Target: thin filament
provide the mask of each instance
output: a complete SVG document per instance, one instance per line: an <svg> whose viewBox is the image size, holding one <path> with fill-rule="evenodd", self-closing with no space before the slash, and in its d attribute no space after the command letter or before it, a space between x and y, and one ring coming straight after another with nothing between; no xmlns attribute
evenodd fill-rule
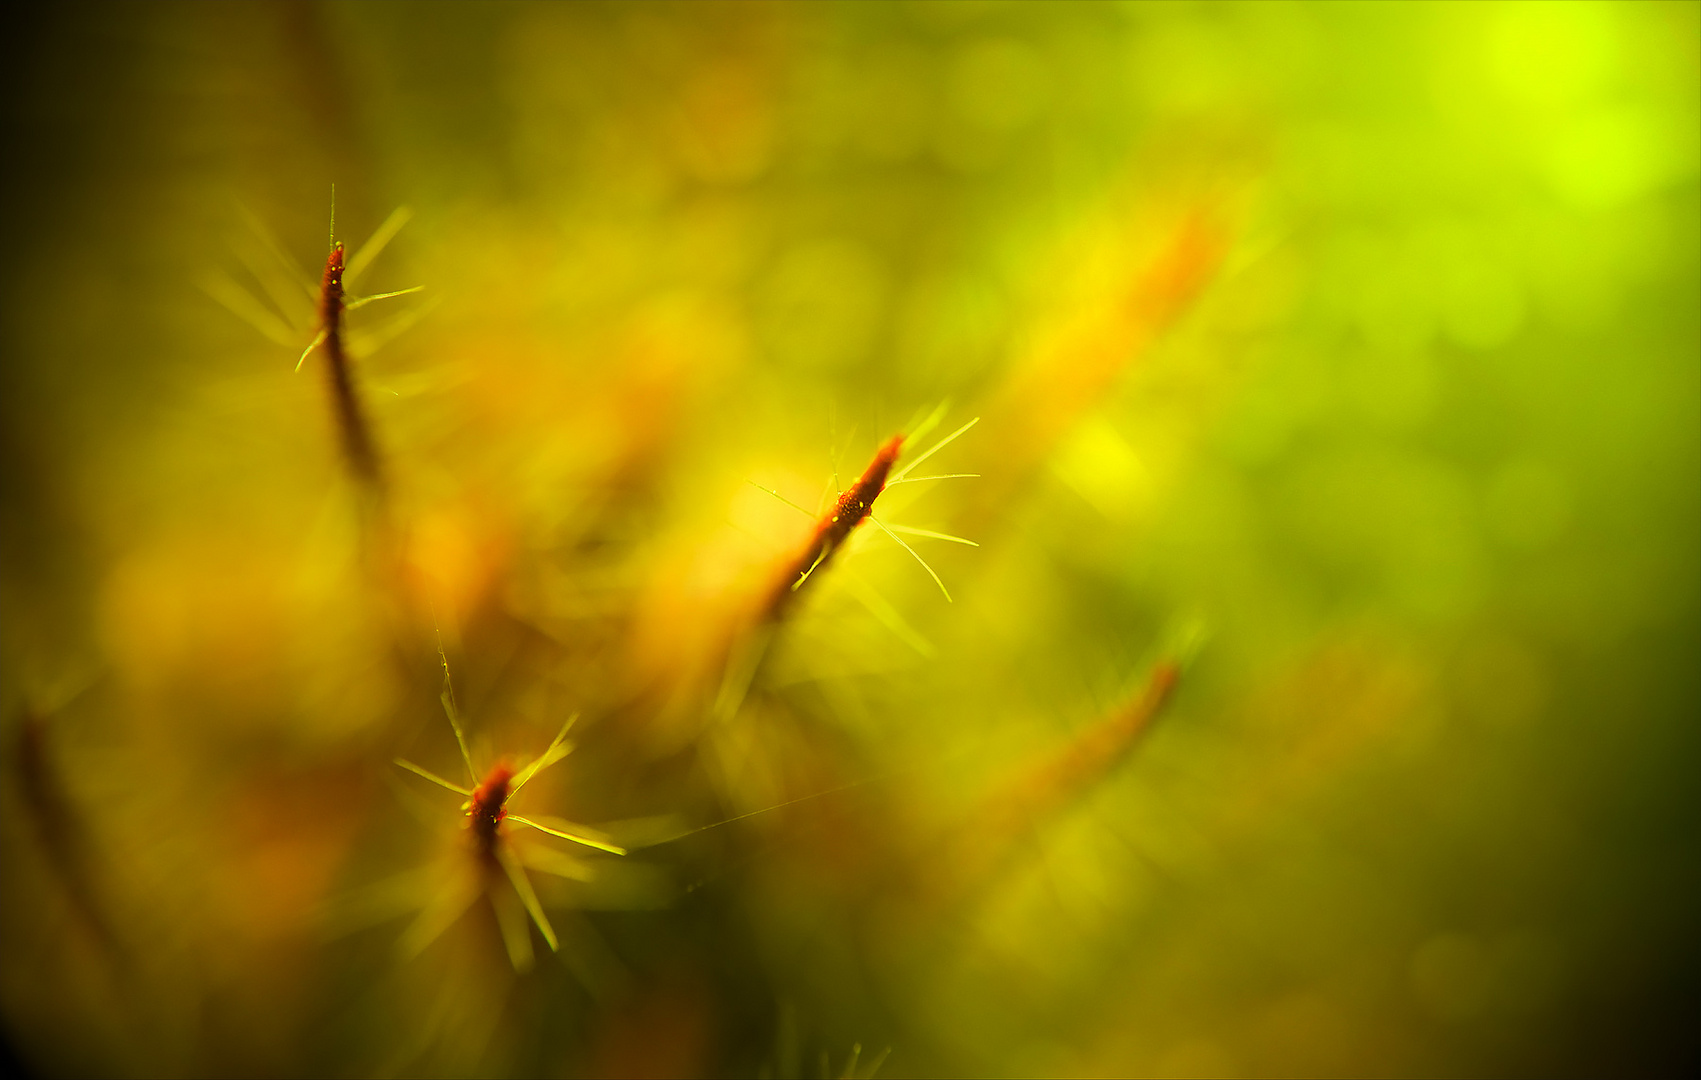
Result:
<svg viewBox="0 0 1701 1080"><path fill-rule="evenodd" d="M326 340L327 332L322 328L303 351L300 356L294 370L299 372L308 355Z"/></svg>
<svg viewBox="0 0 1701 1080"><path fill-rule="evenodd" d="M422 291L426 287L422 285L404 289L361 297L356 299L346 301L343 308L347 311L352 311L374 301L405 295ZM345 284L346 282L347 274L345 270Z"/></svg>
<svg viewBox="0 0 1701 1080"><path fill-rule="evenodd" d="M814 571L824 560L832 549L827 546L823 545L822 551L806 571L791 585L791 591L796 592Z"/></svg>
<svg viewBox="0 0 1701 1080"><path fill-rule="evenodd" d="M900 532L912 535L944 540L971 546L980 546L974 541L948 534L922 529L897 525L890 525L889 529L894 532Z"/></svg>
<svg viewBox="0 0 1701 1080"><path fill-rule="evenodd" d="M536 924L552 951L557 951L559 946L556 936L523 869L511 851L505 848L499 848L497 854L502 865L526 909Z"/></svg>
<svg viewBox="0 0 1701 1080"><path fill-rule="evenodd" d="M817 515L786 498L775 490L763 486L750 481L746 481L752 486L773 496L777 499L813 520Z"/></svg>
<svg viewBox="0 0 1701 1080"><path fill-rule="evenodd" d="M937 443L931 448L912 461L896 474L892 479L887 481L888 484L902 479L917 466L970 429L980 420L976 417Z"/></svg>
<svg viewBox="0 0 1701 1080"><path fill-rule="evenodd" d="M510 797L536 775L564 757L573 750L573 744L564 742L565 737L580 715L574 712L567 720L556 736L543 753L520 773L513 782L510 791Z"/></svg>
<svg viewBox="0 0 1701 1080"><path fill-rule="evenodd" d="M949 407L949 400L942 401L920 422L912 427L907 435L910 440L918 440L924 437L941 422Z"/></svg>
<svg viewBox="0 0 1701 1080"><path fill-rule="evenodd" d="M885 486L889 487L899 484L958 478L978 478L982 474L940 474L928 476L908 478L888 481Z"/></svg>
<svg viewBox="0 0 1701 1080"><path fill-rule="evenodd" d="M950 594L937 574L918 553L900 537L883 523L869 515L869 519L916 559L929 574L940 588L948 602L952 602Z"/></svg>
<svg viewBox="0 0 1701 1080"><path fill-rule="evenodd" d="M412 212L407 206L400 206L385 220L362 247L351 258L345 271L345 283L350 284L379 256L390 241L411 218Z"/></svg>
<svg viewBox="0 0 1701 1080"><path fill-rule="evenodd" d="M444 689L440 697L468 772L475 785L479 782L478 774L472 763L459 720L449 667L441 638L440 628L437 632L437 640L440 658L444 673Z"/></svg>
<svg viewBox="0 0 1701 1080"><path fill-rule="evenodd" d="M395 758L394 763L453 792L469 797L473 794L471 790L452 783L429 771L413 763L401 758Z"/></svg>
<svg viewBox="0 0 1701 1080"><path fill-rule="evenodd" d="M623 855L628 854L626 849L608 842L583 835L579 835L550 827L528 818L510 813L506 815L505 820L528 826L544 833L614 854Z"/></svg>

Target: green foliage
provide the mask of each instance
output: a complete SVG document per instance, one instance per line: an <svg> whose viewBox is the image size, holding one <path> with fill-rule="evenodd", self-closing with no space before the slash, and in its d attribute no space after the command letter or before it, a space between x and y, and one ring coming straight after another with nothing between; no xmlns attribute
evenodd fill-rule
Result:
<svg viewBox="0 0 1701 1080"><path fill-rule="evenodd" d="M875 4L126 6L48 11L19 32L5 96L11 241L0 326L0 720L7 777L0 794L0 1008L23 1060L46 1073L806 1074L816 1069L906 1075L1664 1072L1694 1057L1701 390L1698 5ZM575 712L574 749L525 788L526 815L594 824L610 855L527 832L521 853L560 951L531 953L517 893L479 875L455 801L389 763L460 778L461 760L529 762ZM332 181L339 239L383 235L358 292L424 291L348 313L348 354L383 481L351 481L318 354L289 370L312 338ZM979 476L889 487L864 525L775 618L751 617L810 544L811 512L943 400L942 434L984 417L919 471ZM407 956L405 915L466 912ZM443 722L440 631L466 748ZM1166 714L1142 736L1159 703L1168 659L1187 665Z"/></svg>

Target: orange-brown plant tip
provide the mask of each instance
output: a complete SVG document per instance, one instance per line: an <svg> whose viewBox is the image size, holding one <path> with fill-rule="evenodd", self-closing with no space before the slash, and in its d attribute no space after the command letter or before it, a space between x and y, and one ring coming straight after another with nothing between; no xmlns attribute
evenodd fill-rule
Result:
<svg viewBox="0 0 1701 1080"><path fill-rule="evenodd" d="M340 312L343 289L342 277L344 273L343 254L343 247L340 242L334 245L327 259L322 281L321 304L321 319L326 325L327 331L334 329L332 321Z"/></svg>
<svg viewBox="0 0 1701 1080"><path fill-rule="evenodd" d="M500 763L492 768L482 783L473 791L467 811L471 827L483 843L488 846L494 842L497 826L506 815L505 804L510 792L510 782L515 772L505 763Z"/></svg>
<svg viewBox="0 0 1701 1080"><path fill-rule="evenodd" d="M510 782L514 774L512 769L506 764L498 764L491 769L481 784L475 789L472 799L475 811L484 806L500 807L506 801Z"/></svg>
<svg viewBox="0 0 1701 1080"><path fill-rule="evenodd" d="M882 491L891 468L901 452L906 436L899 434L892 437L880 448L861 479L860 484L871 499Z"/></svg>
<svg viewBox="0 0 1701 1080"><path fill-rule="evenodd" d="M895 435L882 445L861 477L842 493L830 511L817 522L809 543L795 561L788 566L786 574L777 585L762 610L764 618L777 618L787 604L792 593L796 592L808 577L823 567L831 558L836 549L870 513L875 500L883 490L892 467L901 451L905 436Z"/></svg>
<svg viewBox="0 0 1701 1080"><path fill-rule="evenodd" d="M862 476L840 496L832 514L820 525L823 531L836 531L839 539L870 513L874 501L883 490L892 466L901 451L904 436L896 435L880 448Z"/></svg>

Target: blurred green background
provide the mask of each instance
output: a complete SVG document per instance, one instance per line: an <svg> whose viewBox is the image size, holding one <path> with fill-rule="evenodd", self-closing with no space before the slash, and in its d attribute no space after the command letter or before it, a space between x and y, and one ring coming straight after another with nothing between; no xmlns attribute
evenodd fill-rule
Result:
<svg viewBox="0 0 1701 1080"><path fill-rule="evenodd" d="M44 5L7 35L2 481L4 485L0 996L11 1053L43 1074L835 1075L889 1047L879 1075L1465 1075L1686 1072L1698 1064L1698 511L1701 507L1697 4L1212 5L1208 4ZM441 633L478 761L534 755L577 709L581 749L525 793L526 807L593 823L665 816L688 827L806 800L599 864L594 882L538 881L563 949L518 975L480 906L414 959L396 953L408 914L349 915L397 880L415 912L461 856L455 797L399 775L396 754L450 776L460 766L440 708L433 625ZM945 401L944 431L985 419L926 466L983 477L893 489L876 513L981 543L924 547L954 603L894 544L861 533L778 632L736 716L711 715L738 606L799 547L808 523L746 480L812 508L829 478L857 475L877 444ZM306 341L335 183L337 233L356 247L399 205L413 214L360 289L426 288L352 315L358 379L385 462L394 562L341 467L317 358L290 372ZM1131 757L1032 797L1007 795L1132 697L1159 659L1187 661L1177 697Z"/></svg>

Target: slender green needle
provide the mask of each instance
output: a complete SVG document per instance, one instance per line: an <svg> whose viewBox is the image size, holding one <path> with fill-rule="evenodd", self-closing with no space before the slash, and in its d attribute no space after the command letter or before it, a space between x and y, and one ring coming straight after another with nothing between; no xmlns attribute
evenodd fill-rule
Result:
<svg viewBox="0 0 1701 1080"><path fill-rule="evenodd" d="M888 481L885 486L889 487L900 484L957 478L977 478L982 474L940 474L931 476L917 477L911 477L903 479Z"/></svg>
<svg viewBox="0 0 1701 1080"><path fill-rule="evenodd" d="M922 421L911 428L906 439L913 440L918 440L924 437L941 422L949 407L949 401L943 401L930 412Z"/></svg>
<svg viewBox="0 0 1701 1080"><path fill-rule="evenodd" d="M348 331L348 342L351 349L361 355L370 355L417 323L427 314L433 310L441 298L441 294L437 294L388 317L376 326Z"/></svg>
<svg viewBox="0 0 1701 1080"><path fill-rule="evenodd" d="M535 963L535 952L533 948L527 914L523 904L514 891L493 889L489 896L507 954L515 972L523 974L531 970Z"/></svg>
<svg viewBox="0 0 1701 1080"><path fill-rule="evenodd" d="M672 842L743 820L783 809L791 806L855 789L869 784L872 780L864 779L810 794L694 828L667 835L636 846L651 847Z"/></svg>
<svg viewBox="0 0 1701 1080"><path fill-rule="evenodd" d="M887 526L891 531L929 538L939 539L971 546L981 546L976 542L956 536L928 530L897 525Z"/></svg>
<svg viewBox="0 0 1701 1080"><path fill-rule="evenodd" d="M294 370L299 372L308 355L321 344L326 340L326 331L321 329L303 351L300 356Z"/></svg>
<svg viewBox="0 0 1701 1080"><path fill-rule="evenodd" d="M555 933L547 918L523 868L510 850L503 846L497 850L498 858L526 909L538 927L552 951L558 951L559 945Z"/></svg>
<svg viewBox="0 0 1701 1080"><path fill-rule="evenodd" d="M980 421L978 417L973 419L937 443L931 448L912 461L896 474L889 483L901 480L920 464L966 432Z"/></svg>
<svg viewBox="0 0 1701 1080"><path fill-rule="evenodd" d="M792 591L796 592L820 564L824 560L831 549L825 544L821 552L810 566L798 579L791 587Z"/></svg>
<svg viewBox="0 0 1701 1080"><path fill-rule="evenodd" d="M870 515L869 520L873 522L913 557L930 575L940 588L948 602L952 602L950 594L937 574L913 548L887 526Z"/></svg>
<svg viewBox="0 0 1701 1080"><path fill-rule="evenodd" d="M570 754L575 747L573 743L569 742L564 744L554 744L522 771L511 785L510 794L516 793L523 785L540 773Z"/></svg>
<svg viewBox="0 0 1701 1080"><path fill-rule="evenodd" d="M407 206L400 206L385 220L362 247L348 261L344 277L345 284L351 285L378 257L390 241L411 218L412 212Z"/></svg>
<svg viewBox="0 0 1701 1080"><path fill-rule="evenodd" d="M853 595L885 626L897 637L926 658L936 655L933 646L901 617L898 611L864 580L853 574L846 574L846 580L850 583Z"/></svg>
<svg viewBox="0 0 1701 1080"><path fill-rule="evenodd" d="M478 774L472 763L461 726L452 684L450 671L439 629L438 634L438 644L440 659L444 673L444 688L440 698L454 734L464 762L475 785L479 782Z"/></svg>
<svg viewBox="0 0 1701 1080"><path fill-rule="evenodd" d="M288 345L298 339L285 322L240 285L221 275L209 275L200 281L201 289L232 313L246 322L268 339L279 345Z"/></svg>
<svg viewBox="0 0 1701 1080"><path fill-rule="evenodd" d="M303 276L296 267L281 268L274 259L257 257L259 253L250 245L237 249L238 258L260 286L265 296L271 300L292 328L302 325L305 319L310 319L317 310L318 296L311 283L303 280Z"/></svg>
<svg viewBox="0 0 1701 1080"><path fill-rule="evenodd" d="M537 774L560 760L572 751L574 744L564 741L567 733L579 717L579 713L573 713L567 720L556 736L542 754L522 771L515 779L510 790L510 794L515 793Z"/></svg>
<svg viewBox="0 0 1701 1080"><path fill-rule="evenodd" d="M589 865L558 850L537 845L529 845L517 855L527 868L572 880L589 881L596 876Z"/></svg>
<svg viewBox="0 0 1701 1080"><path fill-rule="evenodd" d="M284 253L280 244L260 219L245 205L238 201L237 206L239 214L288 280L300 287L311 304L316 304L319 298L318 290L313 282L304 275L299 264Z"/></svg>
<svg viewBox="0 0 1701 1080"><path fill-rule="evenodd" d="M751 481L746 481L752 486L773 496L813 520L817 516L774 490L755 483Z"/></svg>
<svg viewBox="0 0 1701 1080"><path fill-rule="evenodd" d="M859 425L852 425L845 440L841 443L836 439L836 408L831 421L834 433L830 436L831 454L831 489L836 493L843 491L839 486L839 466L845 451L854 439Z"/></svg>
<svg viewBox="0 0 1701 1080"><path fill-rule="evenodd" d="M422 291L426 287L422 285L404 289L361 297L345 302L344 306L345 310L354 310L374 301L386 299Z"/></svg>
<svg viewBox="0 0 1701 1080"><path fill-rule="evenodd" d="M713 707L713 716L717 719L726 719L736 714L761 663L772 635L772 628L764 624L739 638L726 661L721 682Z"/></svg>
<svg viewBox="0 0 1701 1080"><path fill-rule="evenodd" d="M584 830L580 833L570 832L545 825L531 819L510 813L504 819L536 829L541 832L614 854L623 855L627 854L626 849L607 841L583 834L595 831L579 826L572 826L568 823L572 828Z"/></svg>
<svg viewBox="0 0 1701 1080"><path fill-rule="evenodd" d="M410 771L447 789L462 795L471 797L472 791L450 782L423 768L404 759L396 758L393 763Z"/></svg>
<svg viewBox="0 0 1701 1080"><path fill-rule="evenodd" d="M469 876L458 876L447 886L439 889L402 936L398 944L403 954L411 957L420 953L455 922L481 893L476 882Z"/></svg>

